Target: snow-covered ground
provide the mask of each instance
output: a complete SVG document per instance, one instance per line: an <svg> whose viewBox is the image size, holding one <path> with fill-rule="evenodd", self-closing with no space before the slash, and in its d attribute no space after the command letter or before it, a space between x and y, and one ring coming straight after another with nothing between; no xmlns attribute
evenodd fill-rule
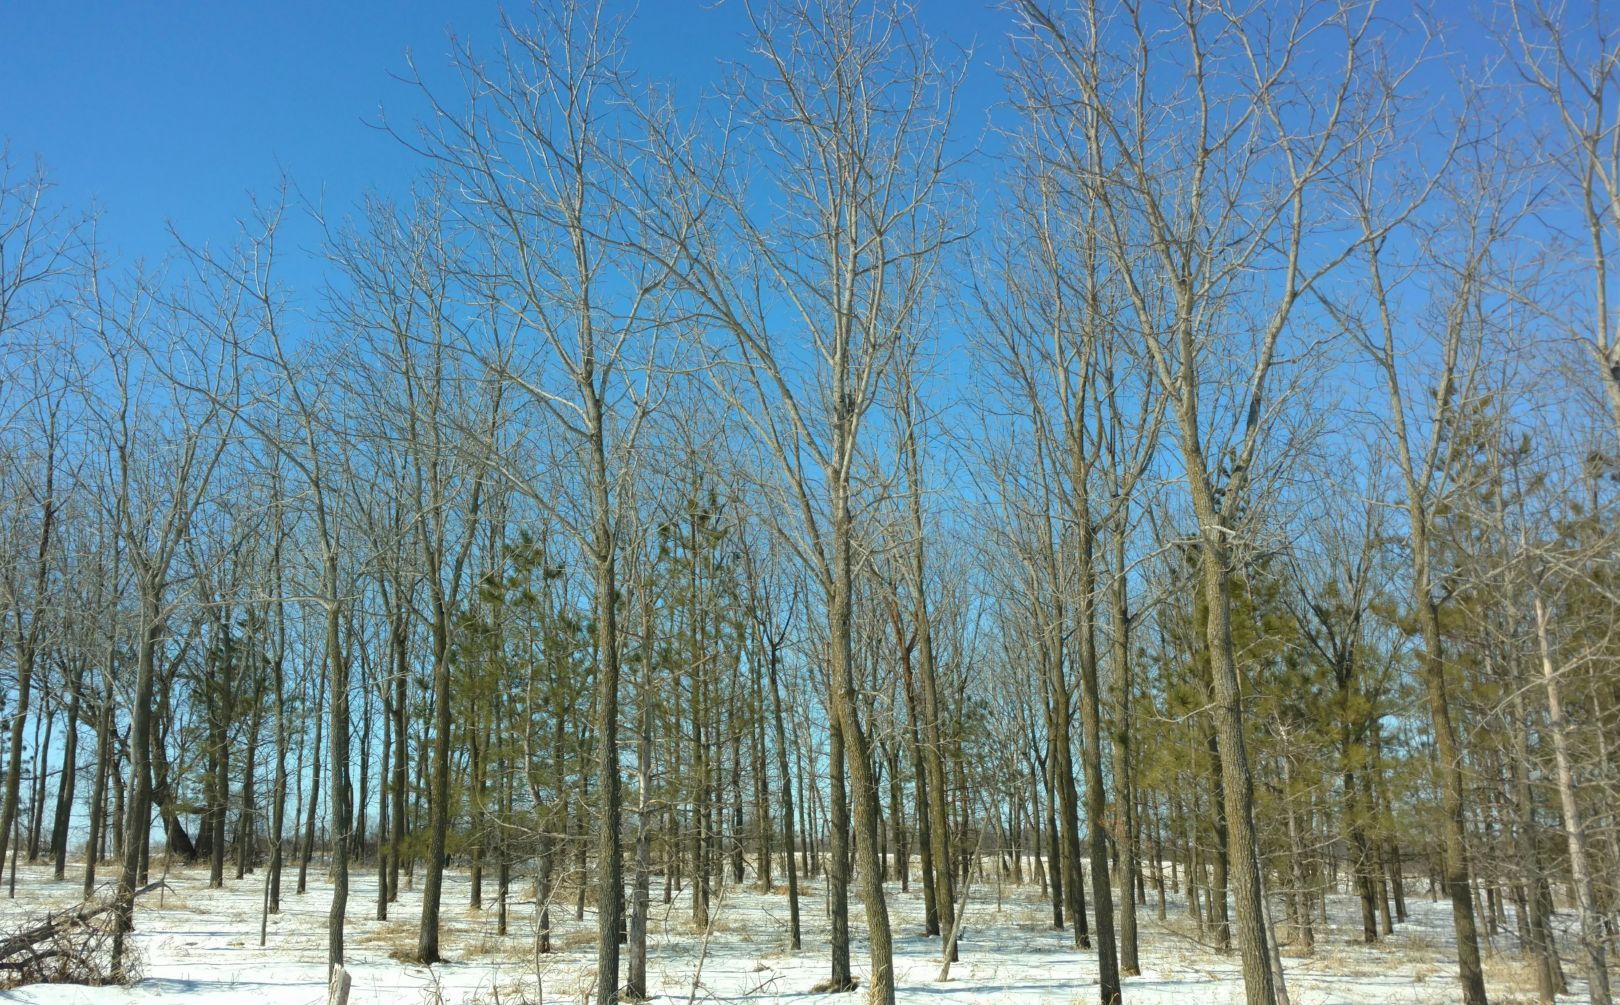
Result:
<svg viewBox="0 0 1620 1005"><path fill-rule="evenodd" d="M326 923L331 886L314 866L309 894L284 893L282 914L270 918L265 947L258 946L262 875L208 890L206 868L170 869L171 890L144 896L136 916L145 977L131 988L32 987L0 995L0 999L30 1003L170 1002L179 1005L247 1002L256 1005L315 1005L325 1000ZM495 936L494 882L485 881L486 910L469 910L467 874L448 873L444 896L442 952L453 961L428 969L393 958L414 949L421 888L403 891L387 922L375 921L376 872L365 869L352 877L346 943L354 1002L437 1005L580 1002L594 971L594 914L575 920L572 901L553 907L553 953L535 960L533 894L515 882L508 937ZM1070 948L1070 933L1050 930L1050 910L1036 886L977 884L972 891L960 960L941 984L938 942L921 937L922 902L919 891L903 894L892 884L889 901L895 932L899 999L914 1005L987 1005L999 1002L1085 1004L1096 1000L1096 954ZM822 1003L863 1001L863 993L831 997L809 993L827 974L827 926L820 882L812 882L802 899L804 951L787 951L787 897L740 887L725 890L708 936L693 927L685 898L661 904L661 883L654 886L648 974L657 1001L678 1002ZM1410 922L1376 947L1359 945L1357 905L1344 898L1333 903L1333 929L1319 934L1316 952L1307 957L1283 951L1293 1005L1340 1003L1440 1003L1457 1001L1447 905L1413 897ZM1243 1000L1237 958L1201 946L1178 898L1172 898L1165 923L1157 920L1153 891L1140 915L1142 976L1124 980L1128 1003L1223 1003ZM29 915L76 903L81 880L53 881L46 866L22 866L15 901L0 899L0 928L10 928ZM1487 979L1494 1003L1533 1002L1534 983L1509 934L1488 946ZM854 969L865 975L864 912L853 902Z"/></svg>

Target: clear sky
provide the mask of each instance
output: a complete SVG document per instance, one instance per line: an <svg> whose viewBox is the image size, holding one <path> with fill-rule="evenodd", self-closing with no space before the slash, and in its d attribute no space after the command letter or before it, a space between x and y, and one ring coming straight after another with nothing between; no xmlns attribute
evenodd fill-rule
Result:
<svg viewBox="0 0 1620 1005"><path fill-rule="evenodd" d="M11 0L0 11L0 142L8 143L14 167L42 159L62 201L74 209L99 208L103 244L121 258L159 259L170 247L165 228L171 221L189 241L229 241L252 193L269 193L284 170L307 194L323 194L328 211L346 211L365 190L397 191L421 166L416 158L375 126L382 105L397 119L412 114L411 90L390 75L404 72L409 52L427 76L444 69L450 30L477 42L495 38L500 4L438 0L306 0L183 2ZM715 80L720 60L744 54L743 11L737 0L645 0L632 6L629 63L642 77L679 80L683 92ZM921 6L930 33L981 45L963 102L976 130L997 89L993 66L1007 18L987 0L929 0ZM517 2L504 7L521 18L526 6Z"/></svg>

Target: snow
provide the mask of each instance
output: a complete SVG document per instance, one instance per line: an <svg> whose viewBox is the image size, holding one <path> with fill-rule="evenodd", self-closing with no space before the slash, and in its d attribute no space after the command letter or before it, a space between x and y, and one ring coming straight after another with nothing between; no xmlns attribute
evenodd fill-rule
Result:
<svg viewBox="0 0 1620 1005"><path fill-rule="evenodd" d="M144 977L129 989L39 985L0 995L0 999L39 1005L125 1003L315 1005L326 998L326 921L332 891L320 863L313 863L309 894L295 894L296 869L286 872L281 915L270 917L266 946L257 945L263 874L209 890L206 867L170 868L169 890L147 894L138 906L136 943L144 956ZM595 916L575 920L572 898L552 906L554 952L535 963L533 887L514 878L509 935L495 935L494 881L486 875L484 911L469 909L469 878L463 871L446 873L441 948L452 961L432 968L400 962L390 954L414 949L421 887L402 891L386 923L375 920L376 870L364 868L351 876L346 945L354 1004L577 1003L593 987ZM684 896L664 905L661 880L654 883L649 943L649 978L656 1001L801 1005L864 1001L864 994L829 996L809 993L827 974L827 924L821 883L802 883L803 952L788 952L786 893L732 887L721 891L706 949ZM972 889L961 953L947 983L938 983L939 941L921 936L921 892L900 893L897 882L890 887L899 1000L914 1005L988 1005L1001 1002L1074 1004L1096 1001L1096 954L1070 948L1071 933L1050 930L1050 907L1034 885L979 883ZM1449 954L1449 905L1413 896L1410 921L1376 946L1360 945L1358 906L1347 898L1330 899L1332 923L1310 957L1284 955L1293 1005L1450 1002L1456 1000L1455 963ZM1222 1003L1243 1001L1237 957L1201 945L1179 898L1171 897L1166 922L1158 921L1152 891L1140 912L1142 976L1124 979L1127 1003ZM15 900L0 900L0 928L47 909L76 904L82 880L70 867L67 881L53 881L48 866L22 866ZM1506 932L1490 948L1486 975L1493 1001L1533 1000L1534 984ZM852 891L853 965L861 978L865 970L864 911Z"/></svg>

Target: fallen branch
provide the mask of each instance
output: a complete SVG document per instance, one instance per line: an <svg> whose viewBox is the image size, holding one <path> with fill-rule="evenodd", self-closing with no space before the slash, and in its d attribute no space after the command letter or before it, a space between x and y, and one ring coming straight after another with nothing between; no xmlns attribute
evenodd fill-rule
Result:
<svg viewBox="0 0 1620 1005"><path fill-rule="evenodd" d="M116 901L110 897L94 901L86 901L71 909L47 914L44 919L0 938L0 987L8 988L37 983L75 983L96 986L130 979L133 971L126 965L119 974L111 964L110 928L92 922L115 909ZM135 890L134 897L168 885L160 880Z"/></svg>

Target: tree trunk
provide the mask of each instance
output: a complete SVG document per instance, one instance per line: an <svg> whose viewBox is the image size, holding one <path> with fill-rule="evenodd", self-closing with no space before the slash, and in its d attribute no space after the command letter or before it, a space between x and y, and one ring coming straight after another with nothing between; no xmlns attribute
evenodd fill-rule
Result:
<svg viewBox="0 0 1620 1005"><path fill-rule="evenodd" d="M1438 606L1429 590L1426 575L1420 574L1417 596L1417 611L1424 641L1421 666L1433 727L1438 776L1441 786L1444 833L1443 881L1452 905L1453 925L1457 934L1459 974L1465 1005L1487 1005L1470 880L1465 831L1466 790L1456 732L1453 724L1441 646L1442 635Z"/></svg>
<svg viewBox="0 0 1620 1005"><path fill-rule="evenodd" d="M768 641L767 665L772 702L772 715L777 751L778 768L781 778L781 793L790 916L790 950L797 951L802 948L801 937L798 872L795 853L795 815L792 776L789 769L788 743L783 721L782 702L779 684L779 651L774 641Z"/></svg>
<svg viewBox="0 0 1620 1005"><path fill-rule="evenodd" d="M1581 924L1581 941L1587 957L1587 974L1590 999L1593 1005L1610 1005L1611 996L1606 957L1606 938L1601 926L1598 901L1583 821L1577 797L1560 681L1550 642L1546 607L1538 585L1533 594L1534 611L1539 655L1549 712L1549 728L1553 742L1558 787L1570 860L1573 887Z"/></svg>
<svg viewBox="0 0 1620 1005"><path fill-rule="evenodd" d="M430 800L429 847L427 855L416 962L424 964L441 962L439 947L439 923L450 811L449 798L451 707L449 664L450 613L447 600L438 586L431 586L432 600L433 688L434 741L432 751L432 792Z"/></svg>
<svg viewBox="0 0 1620 1005"><path fill-rule="evenodd" d="M928 717L926 706L920 703L913 679L912 656L912 640L906 637L901 621L897 598L890 598L890 619L897 646L908 713L907 732L915 773L916 803L921 874L924 899L924 934L930 936L942 934L938 907L937 872L932 835L935 804L932 797L928 756L919 737L919 720Z"/></svg>
<svg viewBox="0 0 1620 1005"><path fill-rule="evenodd" d="M1049 759L1059 802L1061 833L1061 855L1066 908L1073 923L1073 942L1076 948L1091 948L1084 907L1078 800L1072 760L1072 722L1070 708L1072 696L1063 668L1062 649L1046 652L1048 667L1052 721L1049 740Z"/></svg>
<svg viewBox="0 0 1620 1005"><path fill-rule="evenodd" d="M1067 903L1064 890L1066 859L1062 846L1055 808L1057 801L1057 789L1055 765L1057 760L1055 746L1049 737L1043 781L1046 787L1047 801L1046 823L1048 838L1048 852L1051 900L1053 913L1053 930L1062 930L1065 926L1065 911Z"/></svg>
<svg viewBox="0 0 1620 1005"><path fill-rule="evenodd" d="M152 786L150 763L154 665L156 649L164 630L160 615L157 585L144 579L141 583L141 609L143 630L137 661L137 673L130 711L130 778L125 803L123 862L115 897L115 921L112 960L114 974L122 975L124 939L134 928L134 897L150 830L150 809Z"/></svg>
<svg viewBox="0 0 1620 1005"><path fill-rule="evenodd" d="M15 681L16 707L11 717L6 777L3 801L0 805L0 869L17 820L24 730L28 717L43 609L46 602L48 563L56 506L54 494L55 456L55 413L51 412L51 431L48 441L40 534L34 558L34 610L25 627L22 612L23 598L16 598ZM15 890L15 863L10 887Z"/></svg>
<svg viewBox="0 0 1620 1005"><path fill-rule="evenodd" d="M26 638L17 648L16 707L11 716L5 786L3 800L0 804L0 869L2 869L8 845L17 823L20 782L23 768L22 761L24 729L28 719L32 677L35 660L35 646L32 639Z"/></svg>
<svg viewBox="0 0 1620 1005"><path fill-rule="evenodd" d="M236 865L235 878L240 880L253 869L256 857L257 817L255 782L264 704L260 693L254 693L251 698L253 704L244 749L243 779L237 829ZM249 685L256 690L262 685L262 678L257 678Z"/></svg>
<svg viewBox="0 0 1620 1005"><path fill-rule="evenodd" d="M98 864L105 850L103 833L107 823L107 795L108 781L114 769L112 764L114 743L113 730L114 700L113 646L109 645L106 665L102 671L104 687L97 718L97 743L95 773L90 808L90 818L86 844L83 895L86 900L93 896Z"/></svg>
<svg viewBox="0 0 1620 1005"><path fill-rule="evenodd" d="M1087 500L1082 496L1077 505L1080 540L1078 546L1079 576L1076 611L1081 679L1081 714L1084 750L1082 756L1086 785L1087 824L1099 969L1099 994L1102 1005L1119 1005L1122 1000L1114 922L1106 827L1106 794L1104 790L1100 686L1097 666L1096 627L1096 585L1094 569L1094 534Z"/></svg>
<svg viewBox="0 0 1620 1005"><path fill-rule="evenodd" d="M314 850L316 813L320 788L323 717L318 714L325 697L325 689L328 677L323 673L317 686L315 741L312 746L309 797L303 842L300 855L296 892L303 895L307 890L307 879L308 869Z"/></svg>
<svg viewBox="0 0 1620 1005"><path fill-rule="evenodd" d="M1285 752L1281 759L1283 791L1290 848L1289 856L1292 884L1293 923L1300 939L1302 951L1309 953L1314 949L1315 940L1312 922L1312 905L1308 892L1305 839L1299 823L1293 788L1292 756Z"/></svg>
<svg viewBox="0 0 1620 1005"><path fill-rule="evenodd" d="M332 819L331 845L334 857L333 896L328 919L328 973L344 964L344 934L349 881L349 864L353 810L349 771L349 676L346 658L340 647L340 610L336 602L337 558L336 553L328 552L326 573L328 588L326 619L326 646L332 693L330 772Z"/></svg>
<svg viewBox="0 0 1620 1005"><path fill-rule="evenodd" d="M407 728L408 672L407 641L404 610L406 599L401 595L398 600L400 608L395 614L392 629L393 654L395 659L393 701L391 706L394 742L392 788L392 819L390 828L391 848L389 859L387 898L390 903L398 900L406 827L407 792L408 736Z"/></svg>
<svg viewBox="0 0 1620 1005"><path fill-rule="evenodd" d="M1129 647L1131 618L1128 605L1128 587L1124 527L1121 516L1115 523L1113 535L1113 578L1110 591L1110 620L1113 626L1112 653L1114 676L1112 748L1117 812L1115 820L1117 862L1114 881L1120 892L1119 917L1119 970L1122 977L1140 976L1136 908L1136 883L1132 880L1140 873L1137 846L1136 794L1132 781L1130 749L1132 672Z"/></svg>
<svg viewBox="0 0 1620 1005"><path fill-rule="evenodd" d="M378 763L378 828L376 864L377 868L377 883L376 920L385 922L388 918L389 886L389 865L391 857L388 850L390 830L388 774L390 770L393 718L386 687L380 701L382 708L382 747Z"/></svg>
<svg viewBox="0 0 1620 1005"><path fill-rule="evenodd" d="M1236 666L1231 629L1231 589L1229 563L1220 520L1211 491L1193 493L1202 533L1201 546L1203 585L1208 612L1207 635L1215 701L1216 737L1223 784L1226 822L1229 829L1228 857L1247 1002L1251 1005L1273 1005L1277 1000L1276 980L1271 968L1256 831L1253 816L1253 787L1242 721L1242 691ZM1206 470L1202 456L1194 456L1187 465L1200 475ZM1201 477L1193 479L1204 489Z"/></svg>
<svg viewBox="0 0 1620 1005"><path fill-rule="evenodd" d="M948 816L949 792L946 784L940 726L941 708L930 610L927 601L927 582L920 460L912 411L913 393L907 379L900 402L903 431L902 446L908 487L907 500L912 542L909 576L913 599L918 655L918 675L922 699L923 759L926 774L929 816L928 838L935 868L933 895L938 930L944 941L943 950L947 963L958 960L958 950L950 935L955 927L955 890L951 869L945 865L953 860Z"/></svg>
<svg viewBox="0 0 1620 1005"><path fill-rule="evenodd" d="M284 638L277 644L277 652L273 662L276 714L276 759L271 810L270 859L268 867L267 913L277 915L280 911L281 882L284 863L285 823L285 809L287 790L287 758L290 736L286 705L284 660L285 649ZM285 621L278 621L278 634L284 636Z"/></svg>
<svg viewBox="0 0 1620 1005"><path fill-rule="evenodd" d="M1551 1005L1566 989L1550 917L1540 893L1546 881L1536 833L1534 798L1528 775L1530 760L1528 732L1529 728L1522 691L1515 691L1513 702L1514 716L1514 756L1506 760L1514 790L1517 848L1524 869L1526 946L1534 962L1540 1002Z"/></svg>
<svg viewBox="0 0 1620 1005"><path fill-rule="evenodd" d="M1217 734L1213 730L1207 735L1212 821L1215 842L1213 852L1210 858L1210 880L1206 886L1206 920L1215 928L1215 944L1223 952L1230 951L1231 945L1230 905L1229 891L1232 856L1227 802ZM1202 881L1204 873L1200 870L1198 875Z"/></svg>
<svg viewBox="0 0 1620 1005"><path fill-rule="evenodd" d="M845 776L846 754L844 740L843 719L833 710L829 710L828 739L828 763L830 818L830 853L826 868L826 882L830 925L831 973L827 990L837 994L854 989L850 960L848 891L849 886L850 842Z"/></svg>
<svg viewBox="0 0 1620 1005"><path fill-rule="evenodd" d="M69 826L78 772L78 739L83 678L83 668L76 669L69 683L69 703L66 720L62 770L58 786L50 847L53 863L54 878L62 881L65 877Z"/></svg>
<svg viewBox="0 0 1620 1005"><path fill-rule="evenodd" d="M652 742L654 693L654 630L653 603L644 577L637 575L641 617L639 703L636 774L637 792L635 861L628 936L628 972L623 998L633 1002L648 999L647 956L648 923L650 907L650 859L651 817L654 811L650 797L650 787L654 770Z"/></svg>

